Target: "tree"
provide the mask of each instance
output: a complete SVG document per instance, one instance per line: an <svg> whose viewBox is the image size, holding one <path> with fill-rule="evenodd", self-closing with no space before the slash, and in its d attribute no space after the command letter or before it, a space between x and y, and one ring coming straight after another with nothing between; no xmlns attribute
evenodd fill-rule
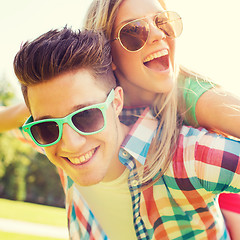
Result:
<svg viewBox="0 0 240 240"><path fill-rule="evenodd" d="M0 135L0 170L1 168L0 175L0 187L1 191L0 194L5 197L16 200L26 200L26 182L25 180L32 157L34 157L34 150L28 146L22 143L9 134L4 133Z"/></svg>

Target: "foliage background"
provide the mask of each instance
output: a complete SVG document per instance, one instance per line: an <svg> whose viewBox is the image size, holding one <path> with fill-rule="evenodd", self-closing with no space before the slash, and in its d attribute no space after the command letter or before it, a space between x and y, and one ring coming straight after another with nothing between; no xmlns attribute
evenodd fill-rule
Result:
<svg viewBox="0 0 240 240"><path fill-rule="evenodd" d="M11 132L4 133L0 133L0 198L5 198L13 200L17 200L30 202L60 207L64 207L64 194L57 171L54 165L50 163L47 157L37 152L31 147L15 138ZM0 105L5 106L12 104L14 94L11 88L7 83L6 79L2 79L0 87Z"/></svg>

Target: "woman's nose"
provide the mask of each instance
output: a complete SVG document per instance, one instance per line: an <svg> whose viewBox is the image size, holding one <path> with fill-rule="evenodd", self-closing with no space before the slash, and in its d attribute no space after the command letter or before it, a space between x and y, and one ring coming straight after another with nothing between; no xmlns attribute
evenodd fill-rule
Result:
<svg viewBox="0 0 240 240"><path fill-rule="evenodd" d="M85 136L80 134L73 129L67 124L63 124L62 135L62 137L60 141L61 146L61 150L65 152L71 152L78 151L86 142L86 138Z"/></svg>
<svg viewBox="0 0 240 240"><path fill-rule="evenodd" d="M166 38L166 34L159 28L158 28L154 22L155 21L150 20L152 21L149 21L149 27L150 31L149 36L149 42L152 43L156 41L160 41Z"/></svg>

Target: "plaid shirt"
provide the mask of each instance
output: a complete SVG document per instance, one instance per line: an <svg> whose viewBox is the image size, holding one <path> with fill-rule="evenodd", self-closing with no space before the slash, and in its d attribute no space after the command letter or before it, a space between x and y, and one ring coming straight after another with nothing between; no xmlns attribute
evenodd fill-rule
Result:
<svg viewBox="0 0 240 240"><path fill-rule="evenodd" d="M123 143L119 155L119 159L130 171L128 183L131 196L135 231L138 239L229 239L223 219L216 200L219 193L223 191L230 192L240 192L240 165L239 161L240 149L240 143L236 141L224 138L218 135L209 133L204 129L196 129L189 127L183 126L179 137L178 146L171 163L166 173L151 187L144 191L140 191L137 178L132 179L137 170L136 165L136 161L144 164L149 147L157 125L156 121L149 118L149 110L146 109L133 127ZM67 209L70 239L75 240L100 239L109 239L77 189L74 182L59 169L61 178L66 195L66 209Z"/></svg>

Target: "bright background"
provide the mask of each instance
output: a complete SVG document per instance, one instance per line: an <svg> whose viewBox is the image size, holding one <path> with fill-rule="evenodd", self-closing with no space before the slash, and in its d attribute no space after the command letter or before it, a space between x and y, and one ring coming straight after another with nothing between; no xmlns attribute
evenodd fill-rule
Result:
<svg viewBox="0 0 240 240"><path fill-rule="evenodd" d="M240 79L238 70L240 66L239 58L240 54L240 32L239 28L240 20L240 13L239 15L240 4L240 0L230 0L226 1L220 0L167 0L169 9L176 11L182 16L184 24L184 30L182 35L178 40L178 61L187 67L210 77L215 81L240 96ZM0 14L0 79L9 79L17 89L17 93L20 93L18 84L13 72L12 65L13 59L22 42L33 39L50 29L62 27L66 25L76 28L80 27L87 8L91 2L91 0L26 0L8 0L1 3Z"/></svg>

